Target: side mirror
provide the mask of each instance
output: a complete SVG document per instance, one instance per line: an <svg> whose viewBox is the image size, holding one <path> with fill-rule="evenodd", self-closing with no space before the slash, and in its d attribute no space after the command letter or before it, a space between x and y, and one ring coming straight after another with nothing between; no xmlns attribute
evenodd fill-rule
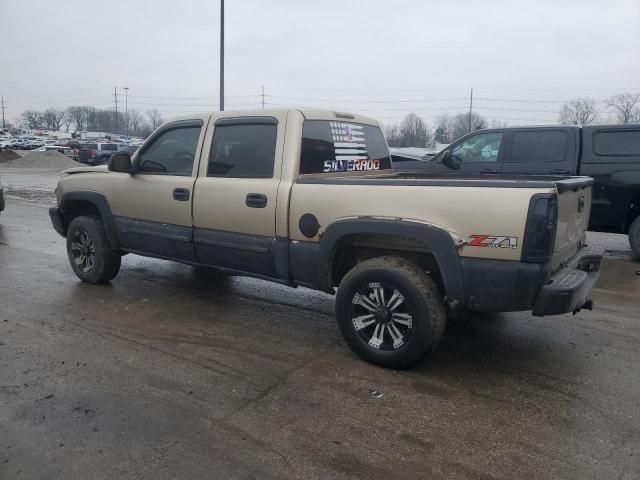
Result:
<svg viewBox="0 0 640 480"><path fill-rule="evenodd" d="M460 168L460 162L455 159L452 154L450 149L448 149L443 152L442 158L441 160L444 165L454 170L459 170Z"/></svg>
<svg viewBox="0 0 640 480"><path fill-rule="evenodd" d="M135 172L132 166L131 159L128 155L121 153L116 153L109 158L108 165L108 170L114 172L129 173L131 174Z"/></svg>

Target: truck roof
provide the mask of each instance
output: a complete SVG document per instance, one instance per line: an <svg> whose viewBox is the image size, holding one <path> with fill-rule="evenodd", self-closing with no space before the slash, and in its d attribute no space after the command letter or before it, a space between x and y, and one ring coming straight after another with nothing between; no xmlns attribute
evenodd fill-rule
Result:
<svg viewBox="0 0 640 480"><path fill-rule="evenodd" d="M342 111L301 107L290 107L292 108L270 109L234 110L225 110L224 112L214 111L179 116L170 118L169 121L183 120L208 117L210 115L216 115L220 117L236 117L267 116L270 114L280 114L292 111L299 111L307 120L319 120L344 121L379 126L378 121L370 117Z"/></svg>

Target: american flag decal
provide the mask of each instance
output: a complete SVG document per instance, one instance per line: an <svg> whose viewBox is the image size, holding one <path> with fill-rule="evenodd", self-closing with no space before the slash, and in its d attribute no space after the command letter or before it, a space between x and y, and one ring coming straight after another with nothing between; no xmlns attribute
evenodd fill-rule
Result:
<svg viewBox="0 0 640 480"><path fill-rule="evenodd" d="M330 122L335 151L336 160L366 160L369 158L367 153L365 139L363 130L363 126L340 122Z"/></svg>

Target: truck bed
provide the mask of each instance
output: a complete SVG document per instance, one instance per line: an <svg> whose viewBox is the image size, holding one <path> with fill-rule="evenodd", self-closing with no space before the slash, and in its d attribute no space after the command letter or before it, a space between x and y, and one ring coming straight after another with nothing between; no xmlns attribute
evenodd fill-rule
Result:
<svg viewBox="0 0 640 480"><path fill-rule="evenodd" d="M393 172L388 174L378 175L364 175L360 174L352 175L303 175L298 178L297 183L308 184L362 185L426 186L485 187L520 188L556 188L559 193L567 191L576 191L587 187L593 184L593 179L589 177L572 177L516 175L486 174L458 174L454 175L444 174L429 174Z"/></svg>

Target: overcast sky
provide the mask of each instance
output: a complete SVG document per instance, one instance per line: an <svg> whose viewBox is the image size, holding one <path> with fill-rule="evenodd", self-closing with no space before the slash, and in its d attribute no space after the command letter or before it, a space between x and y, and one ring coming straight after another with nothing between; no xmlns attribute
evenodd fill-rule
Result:
<svg viewBox="0 0 640 480"><path fill-rule="evenodd" d="M640 92L640 0L468 1L395 0L391 1L321 0L226 0L226 73L227 109L259 107L261 89L264 84L267 104L321 106L364 113L390 124L412 110L429 120L443 111L457 112L468 108L469 88L474 86L475 110L489 118L506 119L510 124L555 122L562 101L580 94L601 100L616 92ZM8 118L14 120L23 109L86 104L113 109L113 88L129 87L129 107L143 112L155 106L167 116L218 108L219 1L213 0L0 0L0 93L5 96Z"/></svg>

